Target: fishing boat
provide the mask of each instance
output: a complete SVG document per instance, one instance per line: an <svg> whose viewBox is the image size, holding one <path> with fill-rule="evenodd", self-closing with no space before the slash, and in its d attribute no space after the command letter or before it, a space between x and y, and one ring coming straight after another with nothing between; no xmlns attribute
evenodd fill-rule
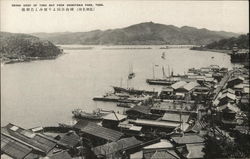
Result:
<svg viewBox="0 0 250 159"><path fill-rule="evenodd" d="M80 109L76 109L72 111L73 116L76 118L82 119L95 120L101 120L104 114L102 112L101 114L99 110L95 111L92 112L94 113L88 113Z"/></svg>

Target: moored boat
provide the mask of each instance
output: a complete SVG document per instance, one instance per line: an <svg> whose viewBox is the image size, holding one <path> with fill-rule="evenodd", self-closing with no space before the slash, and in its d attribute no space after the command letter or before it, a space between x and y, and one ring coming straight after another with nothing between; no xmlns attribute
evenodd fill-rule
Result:
<svg viewBox="0 0 250 159"><path fill-rule="evenodd" d="M76 109L72 111L73 116L76 118L82 119L95 120L101 120L104 114L100 113L100 111L93 111L93 113L88 113L80 109Z"/></svg>

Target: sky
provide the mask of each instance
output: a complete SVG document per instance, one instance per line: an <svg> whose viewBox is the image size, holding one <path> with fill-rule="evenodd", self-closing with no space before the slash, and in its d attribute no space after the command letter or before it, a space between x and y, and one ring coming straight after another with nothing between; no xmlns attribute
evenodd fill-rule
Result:
<svg viewBox="0 0 250 159"><path fill-rule="evenodd" d="M53 0L38 1L32 0L0 0L1 17L0 29L3 31L16 33L53 32L81 32L94 30L98 29L102 30L120 28L144 22L151 22L169 25L174 25L178 27L189 26L200 28L206 28L210 30L223 31L227 31L239 33L247 33L249 30L249 14L248 1L166 1L156 0L158 1L149 0L145 1L139 0L121 1L123 0L109 1L104 0L100 1L86 1L77 0L73 1ZM95 11L74 11L68 12L64 11L48 12L22 12L20 7L12 7L13 4L47 4L45 3L60 4L104 4L100 7L95 7Z"/></svg>

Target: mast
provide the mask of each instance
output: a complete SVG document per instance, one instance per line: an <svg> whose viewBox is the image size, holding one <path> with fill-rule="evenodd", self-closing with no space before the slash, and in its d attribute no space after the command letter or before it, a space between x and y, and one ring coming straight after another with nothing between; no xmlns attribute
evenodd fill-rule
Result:
<svg viewBox="0 0 250 159"><path fill-rule="evenodd" d="M121 76L120 87L122 87L122 83L123 79Z"/></svg>
<svg viewBox="0 0 250 159"><path fill-rule="evenodd" d="M152 68L153 70L153 79L155 79L155 75L154 68L154 63Z"/></svg>
<svg viewBox="0 0 250 159"><path fill-rule="evenodd" d="M166 78L165 69L164 71L164 66L162 66L163 78Z"/></svg>
<svg viewBox="0 0 250 159"><path fill-rule="evenodd" d="M170 77L170 68L168 64L168 77Z"/></svg>

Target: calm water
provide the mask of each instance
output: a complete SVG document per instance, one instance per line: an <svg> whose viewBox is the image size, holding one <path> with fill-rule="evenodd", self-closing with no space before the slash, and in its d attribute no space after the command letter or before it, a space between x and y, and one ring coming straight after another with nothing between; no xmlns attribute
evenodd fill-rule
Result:
<svg viewBox="0 0 250 159"><path fill-rule="evenodd" d="M65 50L66 53L55 60L36 61L27 63L21 63L5 65L1 68L1 124L4 125L10 122L28 128L38 126L51 126L61 122L69 123L71 116L71 111L75 108L82 108L89 112L97 108L103 108L107 110L112 110L123 111L123 108L117 108L114 103L95 102L91 100L95 96L102 95L108 91L113 91L110 86L114 85L127 87L127 85L138 89L159 90L161 87L147 85L145 81L147 77L152 79L153 65L160 65L154 68L156 77L162 78L162 70L161 66L164 66L167 75L169 69L173 70L175 74L184 74L189 69L187 68L208 66L212 64L216 64L223 67L231 68L230 58L228 55L220 53L194 51L186 49L169 49L165 50L159 49L159 46L150 46L154 49L134 50L103 50L103 46L96 46L91 50ZM129 65L132 65L136 76L132 81L127 82L127 77L129 70ZM167 57L164 61L161 57L163 51Z"/></svg>

